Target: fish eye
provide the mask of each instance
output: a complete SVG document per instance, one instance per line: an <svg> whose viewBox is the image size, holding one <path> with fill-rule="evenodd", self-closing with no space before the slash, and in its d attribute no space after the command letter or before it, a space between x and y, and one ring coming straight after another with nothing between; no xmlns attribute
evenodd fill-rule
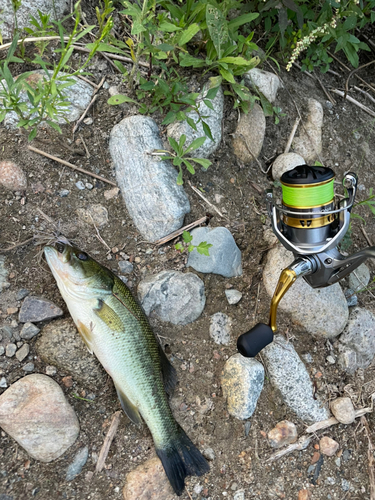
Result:
<svg viewBox="0 0 375 500"><path fill-rule="evenodd" d="M77 254L78 259L84 261L88 260L89 257L88 256L85 252L81 252Z"/></svg>
<svg viewBox="0 0 375 500"><path fill-rule="evenodd" d="M57 244L56 242L56 248L59 253L63 253L65 248L65 245L62 243L58 242Z"/></svg>

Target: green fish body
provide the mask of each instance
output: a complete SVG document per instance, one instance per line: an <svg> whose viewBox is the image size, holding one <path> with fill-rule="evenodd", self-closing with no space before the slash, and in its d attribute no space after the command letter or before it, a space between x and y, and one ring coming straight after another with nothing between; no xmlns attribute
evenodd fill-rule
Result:
<svg viewBox="0 0 375 500"><path fill-rule="evenodd" d="M157 454L161 460L169 480L177 495L181 495L184 488L184 478L189 475L201 475L210 470L207 462L175 420L170 409L166 392L170 395L176 383L176 373L155 337L143 311L125 284L116 276L82 251L67 244L58 242L55 247L46 245L44 252L46 259L78 330L91 353L94 353L114 382L122 407L130 419L136 424L140 424L143 418L152 434Z"/></svg>

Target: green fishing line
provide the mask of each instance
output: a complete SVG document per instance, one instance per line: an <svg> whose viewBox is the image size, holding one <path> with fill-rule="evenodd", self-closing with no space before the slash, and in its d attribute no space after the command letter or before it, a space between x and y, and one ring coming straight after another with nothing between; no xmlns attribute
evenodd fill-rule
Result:
<svg viewBox="0 0 375 500"><path fill-rule="evenodd" d="M324 205L332 201L334 197L334 178L331 181L321 185L305 185L304 187L290 186L282 185L283 203L289 206L303 208L315 207L317 206Z"/></svg>

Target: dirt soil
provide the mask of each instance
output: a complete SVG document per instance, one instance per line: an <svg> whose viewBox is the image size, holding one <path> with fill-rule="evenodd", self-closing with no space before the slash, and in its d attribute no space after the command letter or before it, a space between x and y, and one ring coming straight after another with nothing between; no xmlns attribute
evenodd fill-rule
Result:
<svg viewBox="0 0 375 500"><path fill-rule="evenodd" d="M205 192L207 199L221 210L225 218L219 216L184 183L191 205L185 224L211 213L211 227L227 226L242 252L243 276L231 279L197 273L204 282L207 301L203 314L197 321L183 327L151 320L155 333L159 335L178 374L179 384L171 402L175 418L200 449L213 448L215 455L209 474L202 478L192 477L186 481L188 491L180 498L232 498L236 490L244 489L246 499L297 499L299 490L306 487L312 492L311 499L370 500L368 465L368 441L359 420L348 426L337 425L316 436L306 450L295 452L272 463L264 462L272 452L265 434L285 418L296 423L300 435L306 426L285 405L267 377L247 437L245 431L246 422L235 419L228 414L220 385L220 376L226 360L236 352L236 338L258 321L266 321L270 300L261 281L268 244L263 237L264 229L269 226L263 196L259 191L272 186L272 180L261 172L257 162L243 166L234 156L230 134L234 132L238 115L227 98L223 123L224 138L212 159L213 164L206 173L199 170L190 180ZM169 269L186 271L186 255L176 252L172 242L159 249L144 241L132 223L121 196L108 200L103 196L110 186L29 151L26 135L19 130L0 129L0 159L13 160L26 171L29 186L26 193L15 194L0 188L0 244L3 249L41 233L47 235L57 230L118 274L119 251L139 259L128 284L135 295L140 279L147 275ZM79 418L81 431L75 444L58 460L45 465L32 459L3 431L0 437L0 499L80 499L113 500L121 498L126 474L155 453L147 426L139 429L123 415L103 472L95 475L95 460L114 412L120 408L112 383L109 379L97 380L94 402L90 403L75 398L72 394L85 395L93 390L76 383L67 389L61 381L65 373L59 371L54 378L61 386ZM323 150L320 161L334 169L340 181L345 171L352 170L359 175L359 201L367 198L373 184L373 160L375 152L374 120L359 108L335 96L336 104L332 107L317 81L295 69L289 74L281 73L285 86L279 91L277 103L285 114L278 125L269 117L260 160L265 168L284 149L298 111L304 116L307 96L319 100L324 107ZM112 180L115 176L108 149L109 134L113 126L125 117L137 113L136 106L110 107L107 103L108 91L102 87L97 101L89 113L94 124L84 125L72 139L72 125L65 125L61 136L51 129L42 129L34 143L36 147ZM279 316L279 331L288 334L299 355L311 353L314 362L307 365L318 394L325 401L349 394L357 408L370 405L369 395L375 391L374 365L349 377L337 365L326 363L329 347L325 341L315 339L293 324L287 314ZM22 288L51 300L68 312L50 272L40 256L42 246L30 243L4 253L11 286L0 295L0 326L9 325L18 315L7 315L7 308L20 306L15 294ZM21 364L14 358L0 357L0 377L5 376L9 385L25 375L22 367L28 360L35 364L34 373L45 373L46 366L35 353L35 338L30 341L30 356ZM232 339L230 346L220 347L209 336L209 317L220 310L232 318ZM341 449L334 457L324 457L318 478L308 471L316 445L323 433L338 441ZM110 222L100 230L101 241L92 225L79 221L76 210L94 203L106 206ZM90 456L80 475L70 483L65 482L66 470L78 449L88 444ZM109 85L118 85L121 78L107 62L97 57L90 77L98 83L104 74ZM347 252L351 253L368 245L360 228L362 220L354 219ZM319 76L325 88L343 88L348 73L336 64L331 67L341 76L328 74ZM367 235L375 241L374 216L362 205L354 211L365 219ZM228 305L224 291L232 286L244 294L237 306ZM375 313L373 294L360 293L359 305ZM372 66L358 73L368 81L375 81L375 71ZM79 180L94 184L93 190L79 190L74 184ZM353 91L353 96L368 106L375 107L364 95ZM366 416L372 433L375 425L373 413ZM198 483L204 487L199 495L192 491ZM90 155L87 159L80 137L84 139ZM71 191L65 198L58 194L63 188ZM219 204L215 200L215 193L224 196ZM350 85L358 84L353 76ZM351 485L347 492L345 479Z"/></svg>

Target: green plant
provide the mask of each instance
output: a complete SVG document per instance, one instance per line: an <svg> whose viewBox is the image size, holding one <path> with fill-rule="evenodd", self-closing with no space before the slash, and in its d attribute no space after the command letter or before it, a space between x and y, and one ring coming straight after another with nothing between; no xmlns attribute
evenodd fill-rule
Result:
<svg viewBox="0 0 375 500"><path fill-rule="evenodd" d="M60 48L54 51L59 54L59 60L52 64L43 59L40 54L36 54L31 63L36 66L40 66L43 71L42 75L31 72L24 73L18 77L14 78L10 69L12 63L24 63L23 59L15 56L19 35L17 34L14 38L5 60L0 62L0 101L2 105L0 112L0 124L8 113L12 111L16 113L19 119L17 126L30 130L29 141L37 135L37 127L41 122L45 122L60 133L62 132L56 120L64 116L64 112L69 104L65 99L64 90L75 83L73 76L81 74L95 53L101 41L108 33L112 27L112 20L109 18L100 36L94 44L84 64L77 70L71 72L68 64L73 52L73 44L93 30L94 26L89 26L83 29L80 26L79 3L76 3L74 14L74 26L65 41L66 32L61 21L55 22L60 38ZM50 30L49 17L40 16L42 26L35 20L34 27L37 27L39 33L43 33L43 27Z"/></svg>
<svg viewBox="0 0 375 500"><path fill-rule="evenodd" d="M182 235L183 243L180 242L175 245L175 249L182 252L187 248L188 252L192 252L195 248L197 252L203 255L209 256L209 249L213 245L206 242L202 242L198 244L200 245L194 245L190 243L193 239L192 235L187 231L183 231Z"/></svg>
<svg viewBox="0 0 375 500"><path fill-rule="evenodd" d="M170 137L168 139L170 145L173 151L172 152L165 150L155 150L152 154L157 156L161 156L165 159L172 160L172 163L179 168L179 173L177 179L177 185L183 185L183 179L182 164L184 164L187 169L192 175L196 172L191 162L197 163L205 169L207 169L212 163L209 159L187 157L186 155L202 146L206 139L206 137L202 137L195 139L185 150L184 147L186 140L186 136L182 134L178 143L174 138Z"/></svg>

